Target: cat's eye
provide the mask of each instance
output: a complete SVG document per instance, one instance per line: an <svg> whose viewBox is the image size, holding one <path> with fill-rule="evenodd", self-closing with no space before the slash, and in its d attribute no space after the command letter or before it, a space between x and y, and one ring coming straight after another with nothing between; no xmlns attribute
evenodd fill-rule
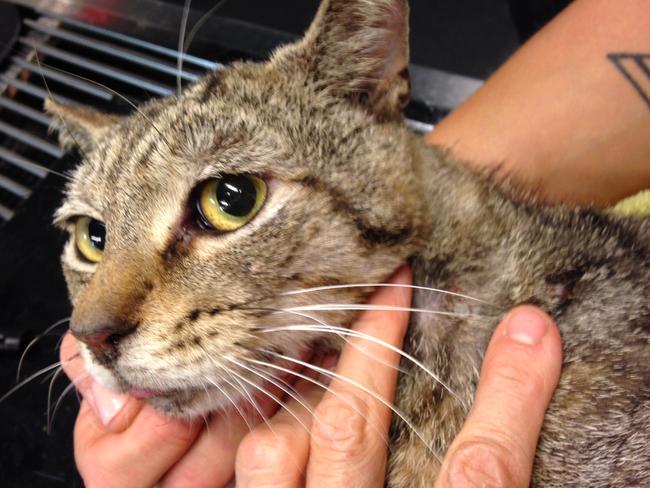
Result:
<svg viewBox="0 0 650 488"><path fill-rule="evenodd" d="M252 175L225 175L225 176L207 181L203 186L198 197L197 206L202 223L207 226L221 232L233 231L241 227L251 220L260 210L266 198L267 191L266 182Z"/></svg>
<svg viewBox="0 0 650 488"><path fill-rule="evenodd" d="M75 239L76 247L84 258L91 262L96 263L101 261L103 251L105 246L106 236L106 230L105 225L101 222L86 216L77 219L75 226Z"/></svg>

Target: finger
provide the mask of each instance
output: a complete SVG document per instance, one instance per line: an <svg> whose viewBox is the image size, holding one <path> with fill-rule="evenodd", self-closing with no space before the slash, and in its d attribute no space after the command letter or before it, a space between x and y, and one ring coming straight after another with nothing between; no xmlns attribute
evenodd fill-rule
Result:
<svg viewBox="0 0 650 488"><path fill-rule="evenodd" d="M285 488L304 486L304 475L309 455L310 431L314 409L322 397L325 385L317 377L317 373L313 371L297 373L304 377L296 385L294 389L288 391L285 397L289 399L267 423L261 424L244 439L238 450L236 465L238 487Z"/></svg>
<svg viewBox="0 0 650 488"><path fill-rule="evenodd" d="M233 407L221 415L214 416L191 448L175 466L166 475L162 483L165 488L175 488L204 486L215 487L225 486L234 476L236 455L241 441L260 423L268 423L279 407L278 402L283 396L283 392L276 386L271 385L265 389L268 394L252 391L252 402L231 397L233 401L237 402L237 407ZM289 378L289 384L294 382ZM215 463L216 458L219 462Z"/></svg>
<svg viewBox="0 0 650 488"><path fill-rule="evenodd" d="M532 306L524 306L511 311L497 328L487 350L473 407L463 428L452 444L444 461L436 487L469 486L501 486L524 487L529 486L535 451L545 412L559 379L562 355L560 334L553 322L546 314Z"/></svg>
<svg viewBox="0 0 650 488"><path fill-rule="evenodd" d="M392 403L393 399L400 356L388 348L370 340L351 337L342 351L335 377L316 410L316 416L320 421L313 421L307 479L307 486L381 486L385 475L386 457L386 439L392 411L382 402ZM374 337L399 349L408 325L408 313L391 311L372 311L362 315L353 327L353 331ZM370 304L403 307L410 307L411 293L409 288L385 288L376 293L371 300ZM398 271L391 281L395 284L411 284L410 270L405 267ZM381 398L383 402L368 394L364 389Z"/></svg>
<svg viewBox="0 0 650 488"><path fill-rule="evenodd" d="M228 410L223 414L212 417L188 452L171 469L165 476L161 484L164 488L203 487L219 487L226 486L234 477L236 453L242 439L257 425L262 422L262 418L270 418L278 408L276 403L268 398L255 398L256 408L246 408L242 405Z"/></svg>
<svg viewBox="0 0 650 488"><path fill-rule="evenodd" d="M122 432L129 426L142 407L142 403L134 398L127 395L111 392L94 381L90 375L85 371L83 360L80 355L76 339L68 332L64 337L60 349L60 355L64 371L73 383L79 392L88 402L97 419L106 432Z"/></svg>
<svg viewBox="0 0 650 488"><path fill-rule="evenodd" d="M155 485L164 475L188 450L199 433L201 425L197 422L189 423L176 419L169 419L146 404L138 413L128 429L120 433L106 433L85 399L79 413L75 427L75 459L86 486L131 488L150 487Z"/></svg>

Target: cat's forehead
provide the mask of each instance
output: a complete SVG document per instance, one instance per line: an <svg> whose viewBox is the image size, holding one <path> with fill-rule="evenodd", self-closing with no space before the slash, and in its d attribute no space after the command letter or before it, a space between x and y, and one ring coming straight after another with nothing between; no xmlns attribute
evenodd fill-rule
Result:
<svg viewBox="0 0 650 488"><path fill-rule="evenodd" d="M299 81L278 73L266 65L243 64L209 75L185 91L181 98L173 97L149 102L111 129L78 169L70 193L104 198L106 205L120 204L109 200L124 196L131 189L130 197L136 199L146 191L150 194L167 191L170 185L182 186L221 173L246 172L259 173L276 172L284 177L305 176L318 168L323 160L349 150L344 143L366 120L358 115L355 110L320 100L318 94L308 90ZM110 189L121 189L119 195Z"/></svg>

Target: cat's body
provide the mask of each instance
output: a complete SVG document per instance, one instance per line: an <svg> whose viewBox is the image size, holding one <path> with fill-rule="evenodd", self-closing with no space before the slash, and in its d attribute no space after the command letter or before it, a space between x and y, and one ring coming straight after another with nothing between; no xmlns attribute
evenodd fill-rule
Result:
<svg viewBox="0 0 650 488"><path fill-rule="evenodd" d="M479 299L451 299L442 294L418 291L413 302L419 308L454 312L449 315L414 314L405 349L439 375L452 394L406 360L402 366L412 374L401 375L396 404L442 455L462 423L472 399L485 346L502 313L517 303L536 303L550 312L562 329L565 361L562 379L546 419L534 473L535 483L546 486L640 486L650 475L650 373L647 358L650 347L650 226L647 221L618 219L583 210L545 209L533 204L514 203L499 186L449 160L444 153L428 147L403 126L401 110L408 97L406 6L404 0L325 0L316 20L303 42L279 50L268 64L239 64L207 77L177 97L149 103L129 118L119 119L72 107L49 106L64 124L63 143L80 145L87 157L75 174L56 220L77 235L64 250L63 262L74 306L71 328L87 345L81 349L89 371L106 385L123 391L150 391L152 404L171 415L194 416L227 406L230 399L243 397L232 379L262 382L239 366L249 359L269 361L279 352L296 357L315 344L337 347L336 335L319 332L264 332L313 319L285 309L290 306L362 302L371 288L331 288L312 293L288 295L283 292L324 285L381 282L410 257L417 284L456 291ZM227 174L255 175L266 182L265 201L256 214L234 231L215 232L196 211L208 181L222 182ZM388 485L395 487L430 486L440 466L421 440L400 421L394 423ZM101 260L80 257L79 216L88 216L107 225ZM349 326L353 310L310 313L323 323Z"/></svg>

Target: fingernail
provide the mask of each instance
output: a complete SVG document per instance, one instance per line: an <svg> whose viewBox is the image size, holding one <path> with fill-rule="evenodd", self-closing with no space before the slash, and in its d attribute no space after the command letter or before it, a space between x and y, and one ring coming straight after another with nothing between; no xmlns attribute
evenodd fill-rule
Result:
<svg viewBox="0 0 650 488"><path fill-rule="evenodd" d="M122 409L130 397L125 394L120 394L112 392L94 382L90 390L86 393L85 398L88 401L96 416L104 426L108 426L112 420Z"/></svg>
<svg viewBox="0 0 650 488"><path fill-rule="evenodd" d="M547 316L539 310L533 307L524 307L516 310L507 317L507 323L505 333L510 338L519 343L529 345L538 345L548 330L549 324Z"/></svg>

